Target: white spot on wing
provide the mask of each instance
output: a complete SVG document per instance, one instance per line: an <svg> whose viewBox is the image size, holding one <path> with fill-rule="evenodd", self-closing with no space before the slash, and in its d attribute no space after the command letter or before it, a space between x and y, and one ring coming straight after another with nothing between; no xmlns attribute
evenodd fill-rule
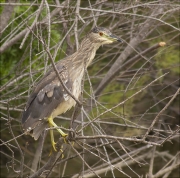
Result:
<svg viewBox="0 0 180 178"><path fill-rule="evenodd" d="M53 95L53 91L49 91L48 93L47 91L47 96L50 97L54 96Z"/></svg>
<svg viewBox="0 0 180 178"><path fill-rule="evenodd" d="M66 102L69 98L69 95L67 94L63 94L64 99Z"/></svg>

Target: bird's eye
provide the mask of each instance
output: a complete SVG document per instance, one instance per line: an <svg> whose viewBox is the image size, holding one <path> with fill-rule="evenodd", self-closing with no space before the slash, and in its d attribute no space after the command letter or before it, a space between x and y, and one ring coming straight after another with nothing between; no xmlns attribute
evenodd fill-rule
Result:
<svg viewBox="0 0 180 178"><path fill-rule="evenodd" d="M101 32L98 33L100 34L98 35L103 36L103 33Z"/></svg>

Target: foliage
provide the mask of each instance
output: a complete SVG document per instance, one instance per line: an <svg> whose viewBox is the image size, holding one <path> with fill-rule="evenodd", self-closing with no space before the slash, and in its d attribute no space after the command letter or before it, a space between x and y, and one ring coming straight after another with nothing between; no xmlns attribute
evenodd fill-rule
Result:
<svg viewBox="0 0 180 178"><path fill-rule="evenodd" d="M180 23L178 13L179 8L178 1L133 1L81 1L79 5L77 1L48 1L19 1L13 10L11 17L7 22L5 29L1 35L1 57L0 64L1 86L0 90L1 98L0 104L1 124L1 169L2 177L25 177L37 174L44 165L48 167L43 171L49 173L48 177L77 177L81 176L102 177L138 177L142 175L152 177L175 177L178 173L177 165L180 164L178 158L179 130L179 77L180 73L179 66L179 29ZM59 154L62 152L50 152L52 148L50 143L49 130L43 133L47 136L36 141L29 136L24 134L21 125L21 116L27 100L34 87L43 75L48 71L52 64L48 56L47 51L53 56L53 60L56 62L75 52L82 39L96 23L100 26L107 27L115 34L123 39L124 43L115 43L103 46L97 51L95 59L89 67L84 79L83 106L78 112L75 122L79 122L75 139L67 144L63 144L64 158ZM71 110L55 119L57 125L64 127L67 133L73 116L74 109ZM4 15L5 1L3 1L0 10L1 15ZM59 134L55 133L55 140L60 144ZM158 42L165 42L166 46L160 46ZM171 170L164 173L165 167ZM163 143L164 147L158 147ZM24 30L23 36L19 37ZM155 49L150 49L155 45Z"/></svg>

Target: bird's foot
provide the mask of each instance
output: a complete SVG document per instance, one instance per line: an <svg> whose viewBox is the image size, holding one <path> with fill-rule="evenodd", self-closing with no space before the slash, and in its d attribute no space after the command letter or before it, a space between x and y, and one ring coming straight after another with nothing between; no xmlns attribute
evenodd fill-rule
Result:
<svg viewBox="0 0 180 178"><path fill-rule="evenodd" d="M48 156L51 156L53 151L54 148L55 153L56 152L57 152L56 146L55 148L56 143L54 141L53 149L52 148ZM64 158L63 149L58 150L62 153L61 158L63 159ZM62 146L62 148L63 148L63 147Z"/></svg>
<svg viewBox="0 0 180 178"><path fill-rule="evenodd" d="M55 152L56 151L57 151L55 144L56 146L56 142L52 141L52 146Z"/></svg>
<svg viewBox="0 0 180 178"><path fill-rule="evenodd" d="M67 138L68 134L63 133L65 134L61 135L63 137L64 143L68 144L66 143L68 143Z"/></svg>

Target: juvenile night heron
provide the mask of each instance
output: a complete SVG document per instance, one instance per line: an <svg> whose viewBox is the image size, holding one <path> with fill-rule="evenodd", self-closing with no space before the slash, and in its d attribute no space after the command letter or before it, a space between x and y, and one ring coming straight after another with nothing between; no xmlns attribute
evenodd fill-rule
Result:
<svg viewBox="0 0 180 178"><path fill-rule="evenodd" d="M31 135L36 140L38 139L44 129L49 125L49 127L57 127L53 120L57 116L64 113L68 110L73 106L75 106L76 102L67 92L53 69L51 69L36 85L28 100L24 111L22 116L22 120L23 130ZM109 44L117 41L121 42L121 39L111 33L108 29L101 27L96 27L90 31L82 41L78 49L75 53L56 63L56 67L63 83L65 85L75 98L78 98L81 92L81 84L82 80L85 70L91 63L95 56L96 51L101 45L105 44ZM51 128L50 133L52 145L56 152L53 131ZM62 137L68 136L60 129L55 129L60 133Z"/></svg>

